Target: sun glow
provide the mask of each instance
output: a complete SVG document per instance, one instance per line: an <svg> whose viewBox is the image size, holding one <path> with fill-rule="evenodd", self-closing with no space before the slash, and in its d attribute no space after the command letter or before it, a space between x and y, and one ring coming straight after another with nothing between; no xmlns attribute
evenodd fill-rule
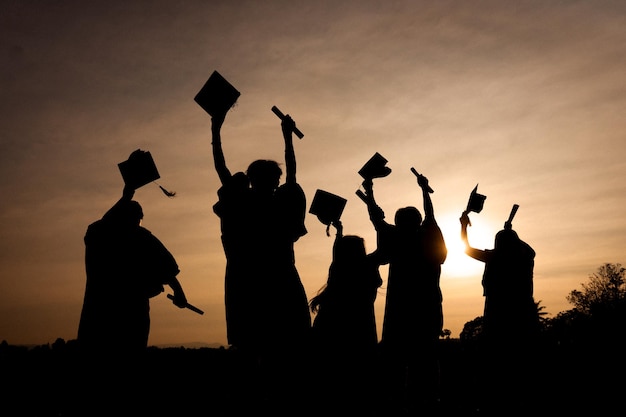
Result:
<svg viewBox="0 0 626 417"><path fill-rule="evenodd" d="M438 222L444 236L448 253L446 260L442 266L442 275L455 278L464 278L481 276L484 268L483 263L472 258L465 254L465 246L460 236L460 223L457 217L449 215L447 216L442 216ZM493 239L494 233L491 228L473 218L471 215L474 226L468 227L469 242L472 246L479 249L491 249L493 246Z"/></svg>

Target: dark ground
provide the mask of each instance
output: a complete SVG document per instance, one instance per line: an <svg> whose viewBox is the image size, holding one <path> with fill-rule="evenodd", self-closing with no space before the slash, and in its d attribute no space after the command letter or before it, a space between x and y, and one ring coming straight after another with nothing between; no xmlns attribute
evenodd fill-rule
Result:
<svg viewBox="0 0 626 417"><path fill-rule="evenodd" d="M484 378L484 356L476 349L462 345L458 339L441 340L440 361L441 380L440 401L430 407L408 412L395 406L381 378L377 378L371 392L357 397L342 410L335 404L322 401L328 393L324 383L313 383L311 379L286 387L302 394L299 400L286 391L272 390L269 381L251 379L249 365L233 350L209 348L150 348L143 360L130 363L98 361L99 372L89 368L80 360L72 343L50 345L29 348L0 344L0 374L2 379L0 415L7 417L142 416L154 417L279 415L281 407L288 416L348 415L371 416L418 416L547 415L558 416L591 413L595 416L624 413L624 351L615 352L606 347L555 347L541 350L537 358L530 363L524 363L524 353L498 358L519 367L514 372L510 365L497 365L498 377ZM315 374L315 365L303 370L307 375ZM266 389L274 401L259 393ZM345 394L352 393L352 387L344 385ZM493 389L488 389L487 380L494 381Z"/></svg>

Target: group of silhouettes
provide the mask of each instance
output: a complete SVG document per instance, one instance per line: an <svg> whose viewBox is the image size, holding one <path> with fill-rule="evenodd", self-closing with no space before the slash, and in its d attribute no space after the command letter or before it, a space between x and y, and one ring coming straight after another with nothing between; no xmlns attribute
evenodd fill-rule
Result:
<svg viewBox="0 0 626 417"><path fill-rule="evenodd" d="M255 372L247 377L257 378L263 388L262 398L278 406L313 395L325 399L338 411L367 410L380 387L403 409L437 402L439 394L438 342L443 330L442 292L440 286L441 268L448 254L444 238L435 218L428 178L415 173L423 202L423 214L414 206L398 208L391 224L374 198L373 177L363 180L363 199L376 234L376 249L368 253L363 237L345 233L340 219L331 222L336 232L326 284L313 296L308 298L297 269L293 244L305 235L306 195L296 178L296 160L293 142L295 123L288 114L281 121L285 150L285 173L277 161L260 159L251 163L245 172L232 173L227 166L222 148L221 131L227 112L212 115L211 122L213 162L221 184L213 211L219 217L225 261L224 296L228 345L249 360ZM122 198L99 220L89 225L85 236L86 288L78 332L79 346L88 354L141 352L147 347L150 325L149 300L171 286L174 304L183 309L188 302L177 276L179 269L173 256L157 238L140 225L143 214L140 204L132 200L134 189L125 186ZM467 238L468 211L461 214L461 235L468 255L486 264L483 279L485 302L483 329L488 341L509 342L532 335L538 324L532 285L534 251L513 232L510 222L496 236L494 249L482 250L471 247ZM379 342L373 305L383 281L378 268L388 264L385 307Z"/></svg>

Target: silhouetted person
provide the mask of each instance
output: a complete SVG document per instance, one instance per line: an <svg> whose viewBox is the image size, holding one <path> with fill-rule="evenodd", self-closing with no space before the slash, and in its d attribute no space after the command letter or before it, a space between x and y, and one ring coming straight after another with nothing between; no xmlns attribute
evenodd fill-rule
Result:
<svg viewBox="0 0 626 417"><path fill-rule="evenodd" d="M270 160L256 160L250 164L245 174L241 172L232 175L225 162L221 144L221 128L225 118L225 114L212 117L212 145L215 168L223 186L218 191L219 200L214 206L214 211L221 219L221 237L226 258L225 299L227 333L228 343L246 354L250 354L261 361L261 370L283 371L289 374L304 374L299 362L303 359L302 350L308 346L311 328L311 318L306 294L295 265L294 244L299 238L307 233L304 223L306 208L306 197L296 178L296 162L292 136L295 124L288 114L281 123L285 147L286 179L284 184L279 185L282 170L277 162ZM295 389L297 382L289 382L290 377L275 377L285 389Z"/></svg>
<svg viewBox="0 0 626 417"><path fill-rule="evenodd" d="M523 403L529 403L524 394L528 378L533 378L531 370L533 365L537 339L539 331L539 318L533 294L533 275L535 251L525 242L520 239L509 221L505 222L504 228L495 235L494 249L476 249L470 245L467 233L467 227L470 223L467 210L460 216L461 230L461 237L466 247L465 251L467 255L486 264L482 278L483 294L485 298L483 318L484 355L486 368L485 373L484 390L490 406L512 401Z"/></svg>
<svg viewBox="0 0 626 417"><path fill-rule="evenodd" d="M141 205L132 199L135 190L126 186L122 198L100 219L89 225L84 238L85 248L86 282L83 305L78 330L77 341L83 362L80 368L81 395L77 395L77 403L84 407L79 412L84 415L108 415L122 407L136 416L144 403L137 398L136 385L140 384L150 329L150 299L164 291L164 285L168 285L174 292L174 304L181 308L186 306L187 300L177 276L179 269L175 259L157 237L140 225L143 215Z"/></svg>
<svg viewBox="0 0 626 417"><path fill-rule="evenodd" d="M483 322L483 333L489 340L498 341L513 341L535 336L538 329L538 316L533 294L533 273L535 252L530 245L520 239L508 221L496 235L493 249L476 249L470 245L467 233L467 227L470 222L466 211L460 217L461 227L461 235L466 247L465 253L475 259L483 262L485 266L482 280L483 294L485 298Z"/></svg>
<svg viewBox="0 0 626 417"><path fill-rule="evenodd" d="M82 351L131 352L141 352L147 347L150 328L150 299L164 291L164 285L170 286L174 293L174 304L183 309L188 302L177 276L180 270L173 256L160 241L148 230L141 226L143 212L140 204L132 199L134 192L133 188L125 187L122 198L99 220L89 225L84 239L85 247L86 285L77 338L80 347Z"/></svg>
<svg viewBox="0 0 626 417"><path fill-rule="evenodd" d="M440 229L435 219L427 178L418 174L417 182L422 191L425 216L423 220L419 210L412 206L398 209L395 214L395 225L384 220L384 212L376 203L373 190L373 183L370 179L363 182L370 218L377 232L378 246L378 256L389 266L386 301L381 340L381 346L388 372L386 384L403 408L428 407L437 405L439 383L438 342L443 326L442 297L440 286L441 267L447 256L447 249Z"/></svg>
<svg viewBox="0 0 626 417"><path fill-rule="evenodd" d="M373 254L367 254L363 238L353 235L343 235L343 227L341 221L336 221L331 224L336 228L337 232L333 247L333 256L326 283L310 303L311 310L315 315L313 323L313 355L317 360L312 371L316 385L315 392L319 392L318 399L326 405L331 405L336 412L365 412L371 409L371 397L378 394L373 385L377 380L377 351L378 339L374 307L378 289L382 284L378 263Z"/></svg>

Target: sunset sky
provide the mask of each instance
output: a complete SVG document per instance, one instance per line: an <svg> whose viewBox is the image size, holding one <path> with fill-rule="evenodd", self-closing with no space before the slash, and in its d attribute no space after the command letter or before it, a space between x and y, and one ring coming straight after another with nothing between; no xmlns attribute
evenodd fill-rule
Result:
<svg viewBox="0 0 626 417"><path fill-rule="evenodd" d="M164 294L152 300L150 344L226 343L223 295L224 259L217 216L211 211L219 184L210 149L210 117L192 99L215 69L242 93L221 129L227 166L235 173L257 158L284 160L280 121L270 110L274 104L293 117L305 138L294 138L298 178L310 203L317 188L348 199L342 219L345 233L364 236L369 251L375 250L375 235L364 205L355 194L362 180L357 171L377 151L387 159L392 175L375 181L376 198L391 222L395 209L412 204L422 210L421 195L410 166L429 178L436 218L444 233L449 252L441 277L444 305L444 326L457 338L465 323L482 314L481 264L462 254L458 219L474 186L487 197L483 212L470 214L469 240L475 248L491 248L514 203L520 206L512 226L536 251L535 296L551 317L572 307L565 298L604 263L626 263L626 28L626 2L617 0L545 1L190 1L2 1L0 8L0 261L0 339L13 344L42 344L76 337L85 284L83 236L88 225L102 216L121 196L123 182L117 165L136 149L150 150L162 177L157 183L178 195L169 199L152 183L135 193L145 212L143 224L169 248L181 268L179 278L190 302L205 311L203 316L174 307ZM315 215L306 215L308 234L295 243L296 261L309 298L326 282L333 241ZM384 282L376 302L378 327L382 325L387 269L382 267Z"/></svg>

